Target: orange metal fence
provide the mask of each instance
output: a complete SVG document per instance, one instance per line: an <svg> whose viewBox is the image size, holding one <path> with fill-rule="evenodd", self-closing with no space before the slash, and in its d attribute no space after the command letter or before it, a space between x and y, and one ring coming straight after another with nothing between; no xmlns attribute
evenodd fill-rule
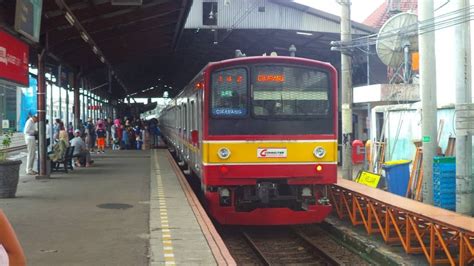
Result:
<svg viewBox="0 0 474 266"><path fill-rule="evenodd" d="M459 265L469 265L474 263L474 232L437 220L436 217L430 217L425 213L419 213L398 207L396 201L389 205L386 200L381 200L378 193L377 197L371 197L367 192L367 187L358 192L351 187L344 186L344 182L352 182L350 181L343 181L336 185L332 186L329 191L329 195L335 210L340 219L349 218L353 225L363 225L369 235L379 233L387 244L401 244L406 252L410 254L416 254L423 253L430 265L442 264ZM472 222L471 227L474 226L474 218L466 220ZM458 215L453 212L453 216Z"/></svg>

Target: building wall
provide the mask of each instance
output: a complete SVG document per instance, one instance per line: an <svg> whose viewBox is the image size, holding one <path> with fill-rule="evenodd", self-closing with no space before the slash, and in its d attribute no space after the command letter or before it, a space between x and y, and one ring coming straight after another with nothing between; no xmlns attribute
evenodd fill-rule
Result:
<svg viewBox="0 0 474 266"><path fill-rule="evenodd" d="M412 141L421 141L421 104L417 103L412 105L403 105L381 106L373 108L371 115L371 129L370 133L371 139L375 139L377 127L376 122L377 113L383 113L385 121L384 132L387 144L385 161L398 160L412 160L415 153L415 146ZM454 122L455 114L453 106L446 106L438 109L437 115L438 119L438 126L440 125L440 121L443 120L443 127L441 133L439 145L444 153L446 149L448 142L450 136L455 136Z"/></svg>

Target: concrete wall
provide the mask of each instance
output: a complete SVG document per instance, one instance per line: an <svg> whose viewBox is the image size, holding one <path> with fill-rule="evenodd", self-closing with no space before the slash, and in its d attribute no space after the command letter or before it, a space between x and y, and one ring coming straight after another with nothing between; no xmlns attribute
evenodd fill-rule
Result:
<svg viewBox="0 0 474 266"><path fill-rule="evenodd" d="M403 105L381 106L373 108L371 115L371 130L370 135L371 139L375 139L376 121L376 113L383 113L386 120L387 120L384 131L387 142L386 156L386 160L413 159L415 152L414 140L421 140L421 103L416 103L411 105ZM439 145L444 153L448 143L449 136L455 136L454 121L455 117L454 106L450 105L438 109L438 126L441 120L445 121L441 135Z"/></svg>

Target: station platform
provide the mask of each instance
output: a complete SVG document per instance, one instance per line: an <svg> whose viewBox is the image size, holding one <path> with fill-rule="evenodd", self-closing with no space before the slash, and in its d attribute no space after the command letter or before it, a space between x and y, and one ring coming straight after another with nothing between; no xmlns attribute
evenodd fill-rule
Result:
<svg viewBox="0 0 474 266"><path fill-rule="evenodd" d="M94 165L89 168L78 168L68 173L54 172L50 179L36 180L34 176L24 176L25 161L20 168L20 179L16 198L0 200L0 206L12 224L24 250L28 265L158 265L171 264L215 265L222 261L226 250L219 241L220 237L213 235L208 225L203 230L203 218L198 215L192 200L187 199L178 177L172 167L167 150L136 151L109 151L104 154L93 155ZM24 161L24 150L10 156Z"/></svg>

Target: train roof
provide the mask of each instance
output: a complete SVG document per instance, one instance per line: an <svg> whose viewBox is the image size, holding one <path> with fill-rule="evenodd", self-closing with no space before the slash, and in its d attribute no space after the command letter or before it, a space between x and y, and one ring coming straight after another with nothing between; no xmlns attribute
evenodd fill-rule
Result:
<svg viewBox="0 0 474 266"><path fill-rule="evenodd" d="M297 62L302 63L319 64L323 66L327 66L334 67L330 63L306 58L299 57L283 56L250 56L248 57L240 57L232 58L220 61L210 62L205 68L223 65L231 65L238 64L255 63L264 60L268 62L282 63Z"/></svg>

